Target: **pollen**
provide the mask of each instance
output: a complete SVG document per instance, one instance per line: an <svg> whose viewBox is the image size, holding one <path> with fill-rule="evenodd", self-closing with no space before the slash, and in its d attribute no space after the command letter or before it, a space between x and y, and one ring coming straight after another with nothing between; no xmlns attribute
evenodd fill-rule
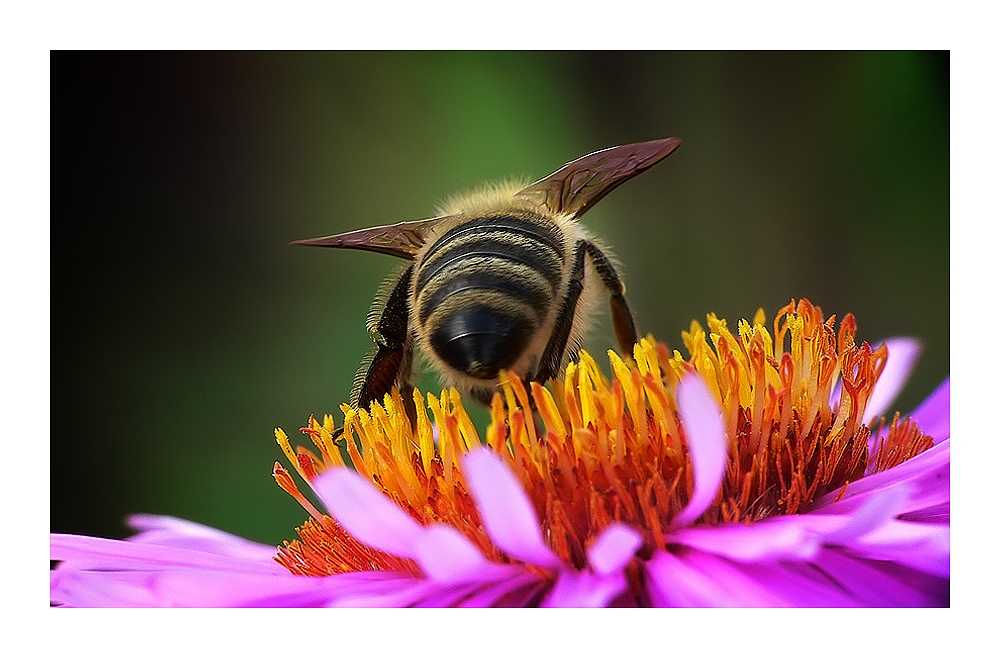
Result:
<svg viewBox="0 0 1000 658"><path fill-rule="evenodd" d="M292 448L284 432L276 430L276 439L294 471L308 484L326 469L349 466L371 481L419 522L450 524L477 545L488 558L500 562L511 560L490 542L463 479L460 455L483 445L506 460L532 501L550 547L568 563L584 569L587 549L605 527L619 521L643 532L646 551L665 548L667 532L694 492L694 478L687 438L678 413L676 391L681 377L697 372L720 404L728 442L728 463L717 498L695 523L699 525L753 521L805 511L811 502L830 492L844 493L860 477L892 467L929 448L934 442L909 418L875 419L874 435L864 408L888 359L887 348L855 343L856 321L850 313L838 323L805 299L780 308L770 326L762 309L751 321L739 320L734 333L725 320L709 314L705 327L695 320L681 337L687 357L650 337L642 338L630 356L609 351L610 380L586 351L547 387L505 373L490 408L491 421L482 437L477 431L454 388L442 391L440 397L414 390L415 416L412 423L398 390L367 410L343 406L344 422L338 429L329 415L321 423L312 416L303 430L315 449ZM303 505L311 518L297 530L299 538L282 546L276 559L293 573L323 575L355 570L415 569L414 565L364 546L311 504L294 483L290 472L276 464L274 474L279 485Z"/></svg>

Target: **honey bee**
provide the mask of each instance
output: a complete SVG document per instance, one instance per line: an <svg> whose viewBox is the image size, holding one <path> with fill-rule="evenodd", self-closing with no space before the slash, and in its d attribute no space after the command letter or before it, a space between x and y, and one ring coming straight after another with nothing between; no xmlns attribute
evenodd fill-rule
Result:
<svg viewBox="0 0 1000 658"><path fill-rule="evenodd" d="M577 220L610 191L666 158L681 144L676 137L603 149L579 158L531 185L503 183L451 199L437 217L295 241L297 245L369 250L412 261L397 279L391 279L369 315L369 332L376 347L359 369L351 399L355 408L366 408L397 386L406 401L412 401L411 372L415 347L446 383L488 405L496 389L501 369L543 383L556 376L566 362L575 357L601 296L609 294L611 318L619 348L628 355L638 338L634 319L624 295L625 288L608 254Z"/></svg>

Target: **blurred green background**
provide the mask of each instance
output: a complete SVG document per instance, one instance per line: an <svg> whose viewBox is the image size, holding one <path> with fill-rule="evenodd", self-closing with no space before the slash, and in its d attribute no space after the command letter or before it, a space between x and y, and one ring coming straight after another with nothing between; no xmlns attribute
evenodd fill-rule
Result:
<svg viewBox="0 0 1000 658"><path fill-rule="evenodd" d="M536 180L590 150L675 135L685 142L668 160L614 192L583 219L619 256L640 329L680 348L680 331L712 310L734 323L762 306L770 316L791 298L807 297L829 314L856 313L862 340L914 334L924 341L926 352L897 407L909 411L949 373L949 58L947 53L859 52L831 53L511 52L489 53L60 53L51 54L52 326L51 530L125 537L124 515L140 511L181 516L272 544L291 537L306 514L271 480L271 466L280 456L271 431L282 426L296 442L308 414L340 413L359 361L370 347L364 320L378 284L401 263L381 254L288 247L293 239L430 216L441 198L484 181L516 175ZM604 317L589 343L601 362L613 336Z"/></svg>

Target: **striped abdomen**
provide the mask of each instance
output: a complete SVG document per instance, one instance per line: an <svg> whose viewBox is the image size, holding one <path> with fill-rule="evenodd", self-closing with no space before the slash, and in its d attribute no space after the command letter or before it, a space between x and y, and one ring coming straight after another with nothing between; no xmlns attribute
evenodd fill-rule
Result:
<svg viewBox="0 0 1000 658"><path fill-rule="evenodd" d="M436 354L451 367L472 377L486 380L495 378L501 369L510 368L524 352L546 321L561 286L564 257L564 238L556 225L543 217L528 213L507 213L473 219L444 233L423 256L414 274L415 315L420 331Z"/></svg>

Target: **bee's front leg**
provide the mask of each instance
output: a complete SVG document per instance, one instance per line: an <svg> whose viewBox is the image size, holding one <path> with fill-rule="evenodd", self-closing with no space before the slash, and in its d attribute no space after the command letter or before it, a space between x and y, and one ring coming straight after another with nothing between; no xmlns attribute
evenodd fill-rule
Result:
<svg viewBox="0 0 1000 658"><path fill-rule="evenodd" d="M386 299L385 303L371 329L372 336L376 344L375 352L363 363L357 374L352 398L355 408L368 408L373 401L381 402L394 386L399 387L411 423L414 419L412 393L413 388L410 382L413 342L408 329L408 297L413 268L411 264L400 277Z"/></svg>

